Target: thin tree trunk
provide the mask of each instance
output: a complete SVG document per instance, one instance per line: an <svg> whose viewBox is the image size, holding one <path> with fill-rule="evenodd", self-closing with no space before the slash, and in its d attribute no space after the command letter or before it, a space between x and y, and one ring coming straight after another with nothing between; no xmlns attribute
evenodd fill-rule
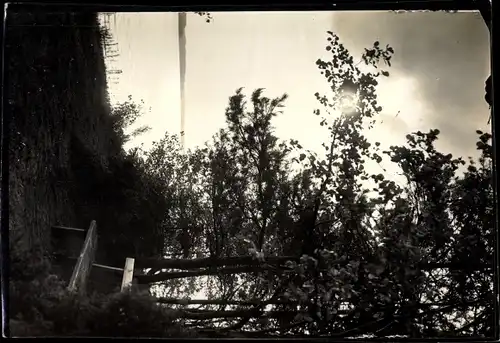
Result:
<svg viewBox="0 0 500 343"><path fill-rule="evenodd" d="M262 301L257 299L253 300L234 300L216 299L212 300L206 299L184 299L172 298L160 297L157 302L164 304L190 305L231 305L248 306L259 305ZM300 302L296 302L287 300L274 300L272 301L266 301L266 304L277 305L283 305L298 306Z"/></svg>
<svg viewBox="0 0 500 343"><path fill-rule="evenodd" d="M255 266L249 265L251 266L231 267L224 268L218 269L207 269L191 271L173 272L165 272L153 275L137 275L136 277L139 284L148 284L163 281L181 278L194 277L210 275L249 273L259 272L267 270L272 270L272 267Z"/></svg>
<svg viewBox="0 0 500 343"><path fill-rule="evenodd" d="M222 311L213 311L191 310L172 310L172 314L177 318L197 320L206 320L222 318L239 318L246 317L250 315L254 318L263 317L270 318L295 317L299 311L268 311L262 312L262 315L256 315L252 316L252 312L260 313L259 311L255 311L252 309L248 310L244 310Z"/></svg>
<svg viewBox="0 0 500 343"><path fill-rule="evenodd" d="M136 267L141 269L146 268L173 269L189 270L202 268L247 265L245 266L254 265L260 265L263 263L255 259L251 256L238 256L240 257L214 258L209 257L207 258L185 259L136 259ZM294 261L299 262L299 257L293 256L284 256L274 257L270 256L265 258L265 263L269 265L277 265L283 263L283 264L287 261Z"/></svg>

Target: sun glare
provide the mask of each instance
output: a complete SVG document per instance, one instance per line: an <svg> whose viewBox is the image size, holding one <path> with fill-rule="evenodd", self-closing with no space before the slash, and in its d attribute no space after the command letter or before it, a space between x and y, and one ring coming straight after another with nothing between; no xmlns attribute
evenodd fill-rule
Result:
<svg viewBox="0 0 500 343"><path fill-rule="evenodd" d="M347 115L351 115L356 112L357 106L359 102L359 98L357 94L353 92L344 92L340 98L338 103L340 112Z"/></svg>

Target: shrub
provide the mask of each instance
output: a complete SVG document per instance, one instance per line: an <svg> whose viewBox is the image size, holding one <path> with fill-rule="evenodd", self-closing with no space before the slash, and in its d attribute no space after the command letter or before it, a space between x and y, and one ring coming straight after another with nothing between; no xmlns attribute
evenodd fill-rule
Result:
<svg viewBox="0 0 500 343"><path fill-rule="evenodd" d="M191 336L190 332L183 329L183 325L172 314L169 310L157 304L155 299L147 292L140 292L134 289L124 293L101 294L96 293L84 297L66 290L67 281L62 280L55 274L49 258L41 249L37 248L31 250L23 249L18 245L11 248L10 313L10 330L12 336L76 336L109 337L184 337Z"/></svg>

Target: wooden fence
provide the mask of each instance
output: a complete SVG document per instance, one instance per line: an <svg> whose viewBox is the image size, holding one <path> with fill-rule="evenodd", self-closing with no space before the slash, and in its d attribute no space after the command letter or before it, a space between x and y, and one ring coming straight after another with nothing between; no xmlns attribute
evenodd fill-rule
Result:
<svg viewBox="0 0 500 343"><path fill-rule="evenodd" d="M83 247L79 256L76 264L74 268L73 273L69 282L68 289L71 291L77 291L81 293L85 293L86 286L94 261L95 253L97 249L97 244L96 223L93 219L87 232Z"/></svg>
<svg viewBox="0 0 500 343"><path fill-rule="evenodd" d="M95 263L95 259L97 248L97 225L94 219L90 225L89 229L86 231L85 238L82 245L81 237L85 230L60 226L52 226L53 237L58 237L58 245L62 245L55 251L62 251L62 253L68 260L74 260L74 250L79 246L81 247L68 284L68 290L82 294L86 292L88 281L90 277L92 268L98 268L105 271L122 273L121 291L125 291L132 285L134 274L134 268L135 258L126 258L124 268L119 268Z"/></svg>

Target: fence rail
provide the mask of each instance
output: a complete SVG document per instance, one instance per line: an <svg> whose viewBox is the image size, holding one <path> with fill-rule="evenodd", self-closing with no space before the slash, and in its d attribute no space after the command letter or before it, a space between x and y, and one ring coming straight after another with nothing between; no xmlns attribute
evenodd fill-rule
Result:
<svg viewBox="0 0 500 343"><path fill-rule="evenodd" d="M67 289L84 295L90 277L92 268L97 268L109 272L122 274L121 287L121 292L129 289L132 285L134 277L134 271L135 259L127 257L123 268L116 267L95 263L95 259L97 247L97 228L96 221L93 219L88 230L81 229L62 226L52 226L54 237L62 235L67 238L61 241L63 246L63 254L66 259L72 260L76 259L76 263L73 269ZM78 237L86 232L82 247L78 242ZM68 245L74 246L72 248ZM75 252L71 253L72 250Z"/></svg>
<svg viewBox="0 0 500 343"><path fill-rule="evenodd" d="M52 226L52 229L66 230L71 231L84 232L85 230L83 229L75 228L60 226Z"/></svg>

